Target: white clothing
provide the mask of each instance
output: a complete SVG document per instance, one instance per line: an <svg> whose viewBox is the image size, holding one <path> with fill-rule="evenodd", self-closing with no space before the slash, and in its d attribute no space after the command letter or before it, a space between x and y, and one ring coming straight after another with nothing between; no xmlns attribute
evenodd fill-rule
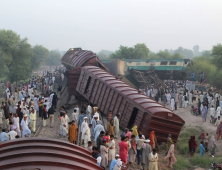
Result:
<svg viewBox="0 0 222 170"><path fill-rule="evenodd" d="M167 95L166 93L167 102L169 105L170 101L171 96L169 92Z"/></svg>
<svg viewBox="0 0 222 170"><path fill-rule="evenodd" d="M74 120L76 123L78 119L77 114L78 113L73 112L71 116L71 120Z"/></svg>
<svg viewBox="0 0 222 170"><path fill-rule="evenodd" d="M108 154L109 152L108 159L111 163L114 159L115 157L115 142L113 139L108 145L109 150ZM112 148L112 149L109 148L113 147Z"/></svg>
<svg viewBox="0 0 222 170"><path fill-rule="evenodd" d="M88 127L86 127L82 133L84 134L84 139L83 137L84 143L84 147L87 148L88 146L88 141L90 141L90 136L91 136L90 132L90 128Z"/></svg>
<svg viewBox="0 0 222 170"><path fill-rule="evenodd" d="M99 117L99 113L97 112L93 115L96 115L98 117L97 121L100 120Z"/></svg>
<svg viewBox="0 0 222 170"><path fill-rule="evenodd" d="M101 124L97 124L94 129L95 139L96 142L98 136L99 136L101 131L105 131L103 126Z"/></svg>
<svg viewBox="0 0 222 170"><path fill-rule="evenodd" d="M66 136L68 133L68 125L69 119L67 115L65 117L63 116L61 117L60 132L61 135Z"/></svg>
<svg viewBox="0 0 222 170"><path fill-rule="evenodd" d="M53 92L50 96L50 98L49 102L53 103L52 102L54 93Z"/></svg>
<svg viewBox="0 0 222 170"><path fill-rule="evenodd" d="M16 133L13 129L13 131L11 131L8 133L10 138L10 140L15 139L15 136L17 136L17 131Z"/></svg>
<svg viewBox="0 0 222 170"><path fill-rule="evenodd" d="M217 108L217 117L220 116L221 108L219 105Z"/></svg>
<svg viewBox="0 0 222 170"><path fill-rule="evenodd" d="M18 107L16 106L14 107L13 108L13 109L12 113L15 114Z"/></svg>
<svg viewBox="0 0 222 170"><path fill-rule="evenodd" d="M87 126L88 128L88 124L86 120L86 123L85 120L84 120L81 125L81 127L82 136L81 136L83 140L84 138L84 131L85 133Z"/></svg>
<svg viewBox="0 0 222 170"><path fill-rule="evenodd" d="M119 133L119 120L116 115L114 118L114 124L115 130L114 128L115 134L114 133L115 137L118 137Z"/></svg>
<svg viewBox="0 0 222 170"><path fill-rule="evenodd" d="M174 108L175 102L173 98L171 100L171 109L173 112Z"/></svg>
<svg viewBox="0 0 222 170"><path fill-rule="evenodd" d="M79 108L75 107L74 110L76 110L77 118L79 117L80 113L80 112Z"/></svg>
<svg viewBox="0 0 222 170"><path fill-rule="evenodd" d="M189 93L189 103L191 106L192 102L192 93Z"/></svg>
<svg viewBox="0 0 222 170"><path fill-rule="evenodd" d="M214 116L215 112L215 109L211 107L210 110L210 115Z"/></svg>
<svg viewBox="0 0 222 170"><path fill-rule="evenodd" d="M19 117L13 117L12 122L13 120L13 125L16 127L16 131L19 136L21 136L20 133L19 119Z"/></svg>
<svg viewBox="0 0 222 170"><path fill-rule="evenodd" d="M1 142L3 142L9 140L9 136L8 133L4 132L1 132L0 136Z"/></svg>
<svg viewBox="0 0 222 170"><path fill-rule="evenodd" d="M22 138L24 138L26 134L27 135L30 137L31 133L30 129L28 127L28 122L27 118L25 122L24 119L24 117L21 122L22 130L23 128L22 133Z"/></svg>
<svg viewBox="0 0 222 170"><path fill-rule="evenodd" d="M30 121L31 131L35 132L36 130L36 113L35 110L33 114L31 111L30 116Z"/></svg>
<svg viewBox="0 0 222 170"><path fill-rule="evenodd" d="M139 136L140 135L137 135L136 140L140 139ZM144 135L141 136L143 137L141 138L146 139Z"/></svg>
<svg viewBox="0 0 222 170"><path fill-rule="evenodd" d="M46 105L46 109L48 113L49 108L51 107L51 103L49 102L45 102L43 105L43 106ZM67 115L66 114L66 116L67 116Z"/></svg>
<svg viewBox="0 0 222 170"><path fill-rule="evenodd" d="M183 103L183 107L186 108L187 106L188 101L185 101L185 97L184 95L182 99Z"/></svg>
<svg viewBox="0 0 222 170"><path fill-rule="evenodd" d="M39 98L34 97L33 100L34 104L34 108L37 112L39 110L38 99ZM48 111L48 110L47 109L47 111Z"/></svg>
<svg viewBox="0 0 222 170"><path fill-rule="evenodd" d="M61 74L61 78L63 82L64 79L64 74Z"/></svg>

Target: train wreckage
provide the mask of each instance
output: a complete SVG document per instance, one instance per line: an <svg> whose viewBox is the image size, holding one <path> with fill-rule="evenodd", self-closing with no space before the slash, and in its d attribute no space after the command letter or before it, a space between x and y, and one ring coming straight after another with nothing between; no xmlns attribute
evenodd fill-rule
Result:
<svg viewBox="0 0 222 170"><path fill-rule="evenodd" d="M79 49L74 49L67 52L62 59L62 62L66 67L68 71L68 83L69 95L74 95L81 100L88 102L93 106L97 106L101 110L102 114L107 115L109 110L111 110L114 117L117 113L121 113L120 124L120 128L130 128L136 124L140 130L141 129L146 137L149 137L151 131L155 131L157 139L160 141L166 141L168 134L171 133L173 140L177 140L180 133L181 129L184 124L184 120L170 110L153 100L139 92L136 88L145 82L152 83L159 83L160 79L156 80L156 75L153 68L142 73L137 72L137 70L133 70L129 71L125 61L117 60L109 61L115 63L116 67L112 67L111 65L101 62L96 55L91 52ZM151 81L148 81L149 76ZM74 62L78 60L78 63Z"/></svg>

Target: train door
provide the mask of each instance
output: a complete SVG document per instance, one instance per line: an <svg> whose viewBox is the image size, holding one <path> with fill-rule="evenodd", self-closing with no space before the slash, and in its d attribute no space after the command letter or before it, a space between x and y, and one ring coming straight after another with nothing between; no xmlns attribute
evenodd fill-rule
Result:
<svg viewBox="0 0 222 170"><path fill-rule="evenodd" d="M133 127L131 126L133 126L137 116L139 110L137 109L139 108L134 107L130 118L129 121L128 126L126 127L131 128Z"/></svg>

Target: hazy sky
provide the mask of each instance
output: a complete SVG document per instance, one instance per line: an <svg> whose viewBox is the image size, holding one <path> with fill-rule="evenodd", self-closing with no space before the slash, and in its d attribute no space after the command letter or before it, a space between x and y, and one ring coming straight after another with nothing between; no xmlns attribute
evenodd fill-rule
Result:
<svg viewBox="0 0 222 170"><path fill-rule="evenodd" d="M222 42L222 0L0 0L0 29L10 29L21 35L21 37L28 37L29 41L32 45L38 44L46 47L51 50L56 49L65 51L72 47L79 47L96 52L105 49L114 51L121 45L128 46L132 46L138 43L145 43L151 50L156 52L161 49L175 49L180 46L191 49L194 45L198 44L201 50L210 50L212 46Z"/></svg>

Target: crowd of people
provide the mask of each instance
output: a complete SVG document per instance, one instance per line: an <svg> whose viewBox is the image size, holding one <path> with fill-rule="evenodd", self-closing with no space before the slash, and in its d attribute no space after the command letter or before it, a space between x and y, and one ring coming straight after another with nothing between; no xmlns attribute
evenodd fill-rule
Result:
<svg viewBox="0 0 222 170"><path fill-rule="evenodd" d="M0 113L0 125L2 129L1 137L1 141L14 140L12 139L23 137L27 137L31 136L31 132L36 132L36 121L38 116L37 111L43 122L43 126L46 126L46 119L50 116L50 126L53 127L55 107L56 107L58 98L56 94L57 93L53 91L57 86L59 94L61 87L57 84L62 78L62 73L57 69L53 74L48 72L49 71L44 71L42 77L38 76L32 76L29 81L24 84L22 84L17 87L12 84L8 83L5 85L1 84L5 91L4 94L4 100L2 103ZM41 92L41 95L38 95L38 91Z"/></svg>
<svg viewBox="0 0 222 170"><path fill-rule="evenodd" d="M127 169L128 167L132 167L134 162L145 170L158 170L158 157L159 147L154 131L151 132L148 139L144 136L142 130L138 130L136 125L130 129L125 129L120 135L119 120L122 114L117 114L113 119L112 115L112 111L109 111L106 125L103 121L99 110L97 106L91 107L90 105L84 104L82 109L76 104L70 119L64 106L59 109L60 129L60 136L67 137L70 143L76 144L78 131L80 132L80 142L82 146L92 153L92 157L96 159L99 166L113 170ZM4 101L1 106L0 117L0 124L3 125L1 136L1 142L22 137L29 137L31 133L36 131L36 122L38 115L42 120L42 125L46 127L46 119L50 118L50 127L53 128L54 124L54 114L57 106L57 102L61 97L61 93L62 87L57 83L65 78L62 72L56 71L52 74L45 70L42 77L38 76L32 76L29 82L21 86L15 87L9 83L5 86ZM206 121L207 113L214 117L217 116L215 123L217 127L217 139L222 138L222 122L220 119L222 100L218 92L214 93L211 89L205 94L186 89L186 81L165 81L163 85L159 88L149 87L145 89L140 89L140 92L157 101L161 100L163 106L170 104L172 111L182 107L186 108L187 104L192 105L198 104L198 111L202 116L202 122ZM202 133L199 138L200 144L200 156L203 156L209 149L213 158L216 147L214 136L209 139L208 134ZM172 140L172 136L170 133L167 139L165 160L169 160L166 166L172 167L176 160L174 153L176 142ZM191 136L188 144L189 146L190 155L193 156L197 147L195 136ZM119 149L116 148L116 143L119 139L122 140L118 143ZM14 93L11 91L14 87ZM42 92L40 96L38 92ZM3 123L2 118L5 118ZM55 92L57 88L57 93Z"/></svg>
<svg viewBox="0 0 222 170"><path fill-rule="evenodd" d="M133 168L133 163L137 161L137 166L141 166L145 170L158 170L158 156L159 148L157 140L154 131L151 132L149 139L145 138L141 130L137 130L137 126L136 125L131 129L126 128L120 135L119 132L119 121L121 114L117 114L113 119L111 110L107 117L107 123L105 124L101 120L100 110L96 106L92 107L90 105L84 104L83 111L80 112L81 109L76 105L71 116L71 119L68 118L67 113L63 106L60 109L61 118L62 126L60 134L65 137L68 133L68 138L70 142L75 144L77 141L77 134L79 129L81 133L80 138L81 145L85 148L92 153L92 157L96 159L98 164L105 169L115 170L126 169L129 167ZM169 135L167 145L167 150L165 160L169 159L167 166L172 167L176 160L174 153L174 149L176 142L171 140L171 135ZM116 146L116 141L118 141L121 140L118 144L119 151Z"/></svg>

